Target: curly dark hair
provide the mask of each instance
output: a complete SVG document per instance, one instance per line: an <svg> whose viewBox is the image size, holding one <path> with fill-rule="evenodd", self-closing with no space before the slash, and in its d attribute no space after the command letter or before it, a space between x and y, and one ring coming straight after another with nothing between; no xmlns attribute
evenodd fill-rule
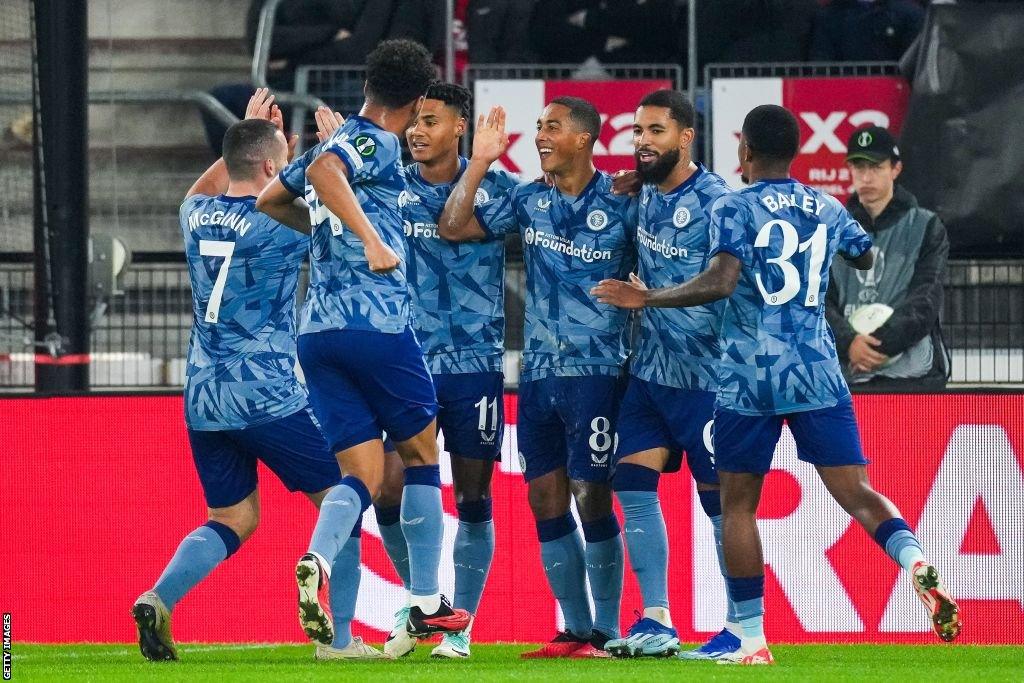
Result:
<svg viewBox="0 0 1024 683"><path fill-rule="evenodd" d="M399 108L408 104L423 95L427 88L438 76L430 55L424 46L412 41L402 39L381 42L367 57L366 96L372 102L390 108Z"/></svg>
<svg viewBox="0 0 1024 683"><path fill-rule="evenodd" d="M460 85L438 81L431 84L424 95L425 98L437 100L457 111L462 118L469 119L471 115L471 109L472 95L468 89Z"/></svg>
<svg viewBox="0 0 1024 683"><path fill-rule="evenodd" d="M756 156L779 162L790 162L797 154L800 142L800 130L796 117L786 109L777 105L760 105L751 110L744 119L742 129L747 145Z"/></svg>

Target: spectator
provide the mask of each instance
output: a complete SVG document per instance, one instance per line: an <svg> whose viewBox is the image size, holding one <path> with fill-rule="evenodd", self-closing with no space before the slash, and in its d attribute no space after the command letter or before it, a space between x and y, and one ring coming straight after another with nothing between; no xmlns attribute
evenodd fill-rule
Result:
<svg viewBox="0 0 1024 683"><path fill-rule="evenodd" d="M530 18L537 0L457 0L457 13L463 10L468 44L468 58L471 63L528 63L536 59L531 47L529 37Z"/></svg>
<svg viewBox="0 0 1024 683"><path fill-rule="evenodd" d="M702 2L697 5L698 46L700 66L710 63L775 62L806 62L810 45L812 25L819 6L818 0L717 0L713 2Z"/></svg>
<svg viewBox="0 0 1024 683"><path fill-rule="evenodd" d="M833 0L820 10L815 18L809 57L811 61L898 61L914 41L923 26L924 11L920 5L910 0Z"/></svg>
<svg viewBox="0 0 1024 683"><path fill-rule="evenodd" d="M284 0L276 10L267 75L268 84L272 90L291 91L294 87L294 72L297 67L306 64L363 64L366 56L387 33L396 0ZM252 83L231 83L215 87L210 93L237 116L242 117L254 87ZM254 50L264 0L252 0L246 19L247 43ZM217 120L204 114L203 119L208 142L217 157L221 156L221 145L225 127Z"/></svg>
<svg viewBox="0 0 1024 683"><path fill-rule="evenodd" d="M447 25L446 16L446 0L395 0L395 7L387 34L387 39L409 39L424 45L438 63L443 62L446 40ZM366 0L370 4L374 4L378 0Z"/></svg>
<svg viewBox="0 0 1024 683"><path fill-rule="evenodd" d="M682 58L680 43L682 35L678 4L673 0L545 0L536 4L530 25L530 30L535 49L544 63L581 63L592 56L605 63L645 63L680 62Z"/></svg>
<svg viewBox="0 0 1024 683"><path fill-rule="evenodd" d="M918 206L917 200L909 191L894 183L902 170L898 147L887 129L873 126L856 130L849 140L847 159L855 190L846 206L874 240L875 264L869 271L858 271L838 260L832 267L831 282L826 299L826 313L841 359L847 362L848 379L853 383L870 383L871 387L899 389L909 386L933 389L946 385L947 363L939 323L949 245L946 229L936 214ZM871 304L884 304L893 310L880 326L861 327L863 334L855 331L849 319L859 308Z"/></svg>

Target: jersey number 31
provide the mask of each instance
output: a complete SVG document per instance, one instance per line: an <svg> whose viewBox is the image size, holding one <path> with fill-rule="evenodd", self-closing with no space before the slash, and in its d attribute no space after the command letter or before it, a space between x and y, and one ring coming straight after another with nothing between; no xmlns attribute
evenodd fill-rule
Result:
<svg viewBox="0 0 1024 683"><path fill-rule="evenodd" d="M787 221L779 219L768 222L759 230L754 243L754 248L769 248L773 229L780 228L782 235L781 253L776 257L766 259L766 264L774 264L780 268L784 278L782 288L770 293L765 286L760 272L755 274L756 283L766 303L779 306L787 303L797 296L801 287L801 274L798 268L791 260L796 253L810 250L806 294L803 302L805 306L815 307L819 304L822 273L827 244L827 226L823 223L819 224L810 238L803 242L799 242L799 236L795 227Z"/></svg>

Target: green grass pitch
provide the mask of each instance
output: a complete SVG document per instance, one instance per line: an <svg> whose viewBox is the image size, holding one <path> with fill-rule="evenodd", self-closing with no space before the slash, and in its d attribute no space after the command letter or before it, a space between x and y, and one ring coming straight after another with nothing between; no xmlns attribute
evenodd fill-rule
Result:
<svg viewBox="0 0 1024 683"><path fill-rule="evenodd" d="M29 645L13 644L12 680L169 681L314 681L418 681L451 679L454 675L462 683L477 683L502 680L531 680L640 681L647 683L669 677L691 680L759 680L850 681L879 680L944 681L970 678L980 681L1024 681L1024 647L977 646L775 645L772 649L778 663L773 667L745 668L720 666L712 662L690 662L675 660L519 660L519 654L530 647L523 645L474 645L472 659L459 661L429 659L430 648L424 643L410 656L398 661L366 662L314 662L312 646L244 645L179 645L180 662L154 663L143 660L135 645Z"/></svg>

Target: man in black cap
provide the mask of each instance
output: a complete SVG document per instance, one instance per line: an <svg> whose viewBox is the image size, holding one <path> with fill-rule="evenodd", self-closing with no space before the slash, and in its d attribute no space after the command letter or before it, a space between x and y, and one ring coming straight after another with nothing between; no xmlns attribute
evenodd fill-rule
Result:
<svg viewBox="0 0 1024 683"><path fill-rule="evenodd" d="M831 281L826 300L826 313L850 383L868 383L872 388L898 390L911 388L938 389L945 386L948 364L939 326L939 315L943 301L943 284L949 247L946 229L936 214L918 206L915 196L895 182L902 170L899 150L890 131L876 125L855 130L848 142L847 162L854 189L846 207L872 237L875 255L874 268L860 272L838 261L832 267Z"/></svg>

